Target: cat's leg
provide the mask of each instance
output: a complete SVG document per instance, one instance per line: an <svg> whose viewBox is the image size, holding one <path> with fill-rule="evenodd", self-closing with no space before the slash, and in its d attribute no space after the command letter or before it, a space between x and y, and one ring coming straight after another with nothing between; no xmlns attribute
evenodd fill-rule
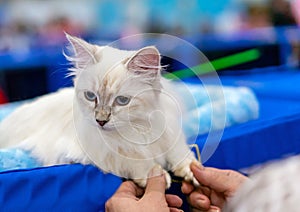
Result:
<svg viewBox="0 0 300 212"><path fill-rule="evenodd" d="M166 181L166 188L169 188L171 184L171 178L168 172L161 167L157 162L152 159L131 160L130 159L126 161L123 160L121 163L123 163L122 167L123 171L123 173L125 173L126 178L132 179L137 185L143 188L145 188L147 183L148 178L158 176L164 174Z"/></svg>
<svg viewBox="0 0 300 212"><path fill-rule="evenodd" d="M103 162L100 166L102 170L106 170L118 176L131 180L144 189L146 187L148 178L164 174L166 181L166 188L169 188L171 184L171 178L168 172L162 168L158 169L154 169L155 170L162 170L153 173L153 170L154 167L162 167L152 158L146 158L141 156L137 158L124 157L124 155L117 155L116 156L114 152L110 157L106 157Z"/></svg>
<svg viewBox="0 0 300 212"><path fill-rule="evenodd" d="M194 186L199 187L200 184L194 176L193 172L191 170L190 166L192 162L199 163L195 158L185 158L172 168L172 170L175 176L182 177L185 181L190 182L192 182Z"/></svg>
<svg viewBox="0 0 300 212"><path fill-rule="evenodd" d="M170 188L171 184L171 177L169 173L160 166L160 165L157 164L149 170L148 173L150 173L150 177L148 174L148 176L144 178L134 179L133 180L137 185L143 188L145 188L146 187L148 178L153 177L155 177L164 174L166 182L166 189Z"/></svg>
<svg viewBox="0 0 300 212"><path fill-rule="evenodd" d="M168 163L171 170L174 174L175 176L182 177L185 181L190 182L192 182L197 188L200 184L199 183L194 176L192 171L191 170L190 166L192 162L194 162L200 164L200 162L195 158L194 154L190 149L186 143L183 135L177 141L175 145L168 151L167 160Z"/></svg>

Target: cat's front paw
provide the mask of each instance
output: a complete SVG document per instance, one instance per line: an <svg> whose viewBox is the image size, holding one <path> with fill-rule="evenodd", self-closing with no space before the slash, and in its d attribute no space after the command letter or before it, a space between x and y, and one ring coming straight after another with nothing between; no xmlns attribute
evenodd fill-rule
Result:
<svg viewBox="0 0 300 212"><path fill-rule="evenodd" d="M172 186L171 185L172 180L170 175L167 171L163 170L165 175L166 183L166 189L168 189Z"/></svg>
<svg viewBox="0 0 300 212"><path fill-rule="evenodd" d="M146 187L147 183L147 178L143 179L133 179L133 180L139 187L144 188Z"/></svg>
<svg viewBox="0 0 300 212"><path fill-rule="evenodd" d="M140 179L135 179L133 180L139 187L144 188L145 188L147 184L147 180L152 177L156 177L162 175L162 173L165 177L166 185L166 189L170 188L171 184L171 178L170 174L159 165L155 165L157 166L153 167L148 176L148 178Z"/></svg>
<svg viewBox="0 0 300 212"><path fill-rule="evenodd" d="M184 180L185 181L193 183L193 184L195 187L199 187L200 185L196 178L194 176L192 171L191 170L190 166L193 161L193 160L187 158L178 165L173 169L173 172L175 176L182 177ZM197 163L199 163L198 161Z"/></svg>
<svg viewBox="0 0 300 212"><path fill-rule="evenodd" d="M148 175L149 178L164 175L166 184L166 189L170 188L171 184L171 177L169 173L159 165L158 164L154 166L151 170Z"/></svg>

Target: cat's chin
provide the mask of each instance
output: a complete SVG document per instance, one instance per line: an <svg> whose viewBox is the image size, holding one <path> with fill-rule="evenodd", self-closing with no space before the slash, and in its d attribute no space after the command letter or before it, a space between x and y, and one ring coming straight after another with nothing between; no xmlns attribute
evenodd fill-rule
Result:
<svg viewBox="0 0 300 212"><path fill-rule="evenodd" d="M100 124L98 128L102 131L114 131L115 129L115 127L113 126L108 125L100 126Z"/></svg>

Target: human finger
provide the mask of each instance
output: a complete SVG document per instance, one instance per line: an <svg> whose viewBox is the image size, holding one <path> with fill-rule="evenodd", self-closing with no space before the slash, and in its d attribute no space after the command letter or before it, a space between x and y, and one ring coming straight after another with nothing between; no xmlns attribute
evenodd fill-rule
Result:
<svg viewBox="0 0 300 212"><path fill-rule="evenodd" d="M224 205L226 201L226 200L223 194L219 193L218 193L213 190L211 193L210 200L211 200L211 204L216 206L220 206L220 207L224 206Z"/></svg>
<svg viewBox="0 0 300 212"><path fill-rule="evenodd" d="M126 181L122 183L115 193L114 196L123 196L125 195L131 197L136 197L140 196L144 193L143 189L142 189L135 184L134 182L130 181Z"/></svg>
<svg viewBox="0 0 300 212"><path fill-rule="evenodd" d="M160 193L165 194L166 182L165 176L162 167L158 165L154 167L153 167L148 176L149 177L147 181L147 185L145 190L145 194L149 193L154 191Z"/></svg>
<svg viewBox="0 0 300 212"><path fill-rule="evenodd" d="M214 168L207 168L199 167L196 163L192 163L191 168L193 172L195 177L200 183L201 184L209 187L219 192L225 192L235 190L239 187L241 183L247 179L248 178L239 173L231 170L222 170Z"/></svg>
<svg viewBox="0 0 300 212"><path fill-rule="evenodd" d="M189 195L188 200L189 204L194 208L196 208L200 210L206 211L210 208L211 204L211 203L208 197L198 192L194 191Z"/></svg>
<svg viewBox="0 0 300 212"><path fill-rule="evenodd" d="M169 207L174 207L178 208L181 207L181 206L183 203L182 199L176 195L170 194L166 194L166 200L168 204Z"/></svg>
<svg viewBox="0 0 300 212"><path fill-rule="evenodd" d="M208 210L204 210L196 208L194 208L192 207L190 211L193 212L221 212L221 209L220 208L215 206L211 206Z"/></svg>
<svg viewBox="0 0 300 212"><path fill-rule="evenodd" d="M207 212L221 212L221 209L219 207L215 206L211 206Z"/></svg>
<svg viewBox="0 0 300 212"><path fill-rule="evenodd" d="M183 194L188 195L189 195L191 192L196 191L205 195L209 197L211 193L211 189L206 186L200 185L199 187L195 188L192 184L185 181L182 182L181 190Z"/></svg>
<svg viewBox="0 0 300 212"><path fill-rule="evenodd" d="M183 210L176 208L171 208L173 207L169 208L170 210L170 212L183 212Z"/></svg>
<svg viewBox="0 0 300 212"><path fill-rule="evenodd" d="M185 181L183 181L182 184L181 189L182 193L186 194L187 196L189 194L195 189L193 185Z"/></svg>

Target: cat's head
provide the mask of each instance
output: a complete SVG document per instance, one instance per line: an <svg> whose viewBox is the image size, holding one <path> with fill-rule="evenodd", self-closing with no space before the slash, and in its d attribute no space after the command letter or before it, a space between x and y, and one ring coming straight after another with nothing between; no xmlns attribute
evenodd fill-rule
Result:
<svg viewBox="0 0 300 212"><path fill-rule="evenodd" d="M146 47L135 51L126 51L106 46L93 45L78 38L67 35L69 41L73 50L73 56L67 58L74 63L70 74L75 76L74 83L76 94L76 99L79 104L81 112L93 123L98 126L101 130L108 131L118 128L130 127L138 131L144 131L149 127L149 117L153 115L153 111L156 111L159 99L160 87L160 72L161 68L159 51L153 46Z"/></svg>

